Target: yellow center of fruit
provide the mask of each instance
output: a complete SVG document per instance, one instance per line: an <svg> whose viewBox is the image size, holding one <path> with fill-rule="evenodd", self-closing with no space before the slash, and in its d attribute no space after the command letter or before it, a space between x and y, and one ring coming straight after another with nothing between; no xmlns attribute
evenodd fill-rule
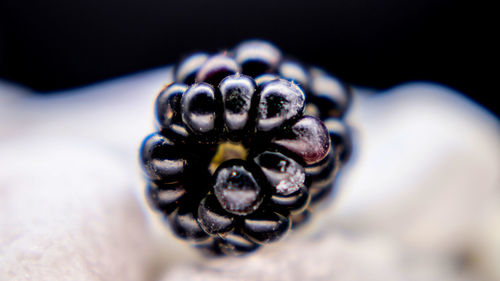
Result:
<svg viewBox="0 0 500 281"><path fill-rule="evenodd" d="M216 153L213 157L210 163L209 168L212 174L213 174L220 164L228 160L233 159L239 159L246 160L248 153L247 149L242 145L238 143L235 143L227 141L229 142L224 142L219 145Z"/></svg>

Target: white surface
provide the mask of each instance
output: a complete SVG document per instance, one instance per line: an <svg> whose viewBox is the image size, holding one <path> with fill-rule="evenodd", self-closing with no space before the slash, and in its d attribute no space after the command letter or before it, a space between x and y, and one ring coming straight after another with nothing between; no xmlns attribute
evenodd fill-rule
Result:
<svg viewBox="0 0 500 281"><path fill-rule="evenodd" d="M499 206L500 134L498 119L449 89L431 84L406 84L374 96L361 90L347 119L355 126L355 148L353 160L342 172L338 182L340 189L339 197L315 216L309 227L247 258L207 262L202 260L186 245L173 239L169 231L149 220L154 217L144 205L143 184L137 162L138 147L144 137L154 130L152 105L158 91L169 79L169 69L160 69L49 96L34 96L29 91L0 82L0 280L156 280L164 270L163 280L209 279L224 280L251 280L263 277L258 271L266 272L264 280L281 280L285 270L291 280L499 280L500 240ZM457 260L468 260L467 266L457 266ZM305 264L295 253L308 260Z"/></svg>
<svg viewBox="0 0 500 281"><path fill-rule="evenodd" d="M1 197L0 212L0 280L139 280L143 278L146 259L151 252L150 245L144 238L148 236L147 226L138 204L137 198L133 192L134 185L126 171L125 167L114 154L98 144L48 138L33 137L26 139L2 142L0 164L2 172L0 193Z"/></svg>

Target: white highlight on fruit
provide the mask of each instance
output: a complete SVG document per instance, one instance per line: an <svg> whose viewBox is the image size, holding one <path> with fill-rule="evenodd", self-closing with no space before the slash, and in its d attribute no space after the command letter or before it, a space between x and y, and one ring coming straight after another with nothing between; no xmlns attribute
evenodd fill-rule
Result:
<svg viewBox="0 0 500 281"><path fill-rule="evenodd" d="M277 192L281 194L290 194L298 190L300 187L304 182L305 178L305 174L301 171L300 170L295 168L296 167L291 167L285 171L287 177L279 182L279 183L276 187Z"/></svg>
<svg viewBox="0 0 500 281"><path fill-rule="evenodd" d="M312 83L311 87L315 93L318 93L318 96L324 96L331 99L334 98L334 100L340 101L342 104L346 104L347 102L343 87L340 81L328 75L317 75L313 76Z"/></svg>
<svg viewBox="0 0 500 281"><path fill-rule="evenodd" d="M198 68L208 59L208 55L204 53L201 53L193 55L182 63L179 67L176 74L176 80L179 81L183 81L187 77L193 73L193 70Z"/></svg>
<svg viewBox="0 0 500 281"><path fill-rule="evenodd" d="M247 174L243 167L239 166L232 166L233 170L226 168L218 172L216 183L214 187L216 197L223 208L230 212L235 214L246 213L246 212L256 210L260 204L259 199L260 189L256 181L252 177Z"/></svg>
<svg viewBox="0 0 500 281"><path fill-rule="evenodd" d="M250 40L242 43L238 46L235 57L237 62L241 63L247 60L254 59L263 59L266 61L270 62L273 66L278 64L281 59L281 53L277 47L270 43L260 40Z"/></svg>
<svg viewBox="0 0 500 281"><path fill-rule="evenodd" d="M272 184L275 185L276 191L280 194L287 195L297 191L304 182L305 180L305 173L300 169L293 165L287 165L287 163L284 159L279 162L280 170L278 171L262 167L262 169L266 175L272 175L272 178L277 178L281 179L277 182L273 182Z"/></svg>
<svg viewBox="0 0 500 281"><path fill-rule="evenodd" d="M285 121L296 115L298 111L303 109L305 98L304 92L295 83L285 80L278 80L267 83L262 91L258 107L258 114L257 127L259 130L268 131L280 125ZM279 111L270 116L269 110L271 103L275 103L280 102Z"/></svg>

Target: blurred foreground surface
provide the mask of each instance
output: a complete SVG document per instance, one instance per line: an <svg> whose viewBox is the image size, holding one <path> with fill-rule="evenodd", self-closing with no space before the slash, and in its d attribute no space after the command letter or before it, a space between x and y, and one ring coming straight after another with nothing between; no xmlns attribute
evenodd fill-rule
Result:
<svg viewBox="0 0 500 281"><path fill-rule="evenodd" d="M138 148L143 137L153 131L153 101L160 87L169 81L170 69L164 68L46 97L36 96L21 88L0 82L0 280L402 280L500 280L500 126L496 117L449 89L434 84L406 84L376 95L360 89L347 119L354 128L355 151L352 160L342 172L337 184L340 191L330 204L314 215L308 226L248 257L207 260L184 243L175 239L144 204L143 183L137 161Z"/></svg>

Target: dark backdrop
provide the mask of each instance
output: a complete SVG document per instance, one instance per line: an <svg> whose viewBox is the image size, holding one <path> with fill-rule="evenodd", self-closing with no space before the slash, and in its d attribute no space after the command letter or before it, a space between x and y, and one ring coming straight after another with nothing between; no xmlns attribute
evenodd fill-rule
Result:
<svg viewBox="0 0 500 281"><path fill-rule="evenodd" d="M493 96L489 96L489 83L484 81L479 57L484 54L482 41L477 31L482 28L474 18L475 10L473 5L450 0L421 0L417 1L389 0L381 1L359 0L320 1L316 0L296 1L208 1L204 0L154 1L83 0L61 1L51 0L35 1L0 0L0 77L26 85L42 92L74 87L141 70L176 62L180 56L195 50L216 50L234 45L243 39L256 37L267 39L275 43L287 53L307 62L321 66L353 84L382 89L409 80L435 81L453 87L494 110Z"/></svg>

